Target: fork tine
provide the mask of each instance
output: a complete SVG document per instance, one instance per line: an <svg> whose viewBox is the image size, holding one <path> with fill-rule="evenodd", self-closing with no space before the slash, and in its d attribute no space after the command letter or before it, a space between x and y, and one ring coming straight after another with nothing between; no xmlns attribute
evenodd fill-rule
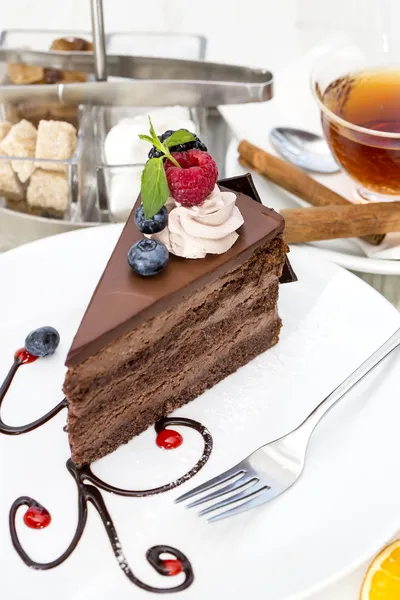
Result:
<svg viewBox="0 0 400 600"><path fill-rule="evenodd" d="M191 498L196 495L202 492L210 489L219 484L225 483L234 477L239 475L243 476L245 474L245 470L240 463L239 464L211 479L196 487L175 499L175 503L179 503Z"/></svg>
<svg viewBox="0 0 400 600"><path fill-rule="evenodd" d="M245 486L247 490L253 485L259 481L259 479L255 477L247 478L242 476L242 477L232 483L227 485L220 489L216 491L201 497L193 502L189 503L185 508L191 508L197 506L226 494L237 489L240 489Z"/></svg>
<svg viewBox="0 0 400 600"><path fill-rule="evenodd" d="M268 488L264 488L264 493L257 493L259 490L248 496L248 501L241 504L211 517L208 520L209 523L218 521L245 512L263 504L268 502L273 499L280 494L268 494Z"/></svg>
<svg viewBox="0 0 400 600"><path fill-rule="evenodd" d="M209 513L234 503L240 500L243 500L251 497L261 491L270 489L268 485L263 485L255 489L253 487L247 488L243 491L236 494L220 501L207 508L204 509L198 513L199 517Z"/></svg>

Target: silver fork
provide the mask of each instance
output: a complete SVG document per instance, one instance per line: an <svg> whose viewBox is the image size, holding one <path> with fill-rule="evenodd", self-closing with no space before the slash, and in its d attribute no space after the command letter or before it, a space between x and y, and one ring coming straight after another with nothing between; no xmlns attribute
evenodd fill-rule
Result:
<svg viewBox="0 0 400 600"><path fill-rule="evenodd" d="M357 384L396 348L400 345L400 327L391 337L315 408L302 424L288 434L261 447L233 467L177 498L175 502L183 502L211 489L211 493L204 495L188 504L188 509L219 498L224 497L210 506L200 511L198 515L205 515L227 507L227 509L212 516L207 520L211 522L233 516L256 507L272 500L290 488L297 480L303 471L308 444L314 429L324 416Z"/></svg>

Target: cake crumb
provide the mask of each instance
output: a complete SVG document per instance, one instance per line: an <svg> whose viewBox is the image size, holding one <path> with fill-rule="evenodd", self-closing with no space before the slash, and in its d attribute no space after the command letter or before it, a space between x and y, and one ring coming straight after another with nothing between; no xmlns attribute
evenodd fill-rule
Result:
<svg viewBox="0 0 400 600"><path fill-rule="evenodd" d="M47 209L56 213L65 213L68 207L68 185L66 177L63 173L40 169L36 169L31 177L27 192L27 201L29 206L34 207L39 207L43 209Z"/></svg>
<svg viewBox="0 0 400 600"><path fill-rule="evenodd" d="M28 120L21 120L20 122L12 126L9 131L0 144L0 153L9 156L24 158L34 158L35 154L37 136L37 132L34 126ZM20 181L24 183L28 180L34 170L34 161L24 160L11 160L11 167L18 176Z"/></svg>
<svg viewBox="0 0 400 600"><path fill-rule="evenodd" d="M61 160L68 160L73 156L77 142L76 129L69 123L61 121L41 120L38 127L38 132L36 148L36 159ZM66 172L66 165L62 165L54 163L48 164L38 161L34 164L44 170L57 171Z"/></svg>

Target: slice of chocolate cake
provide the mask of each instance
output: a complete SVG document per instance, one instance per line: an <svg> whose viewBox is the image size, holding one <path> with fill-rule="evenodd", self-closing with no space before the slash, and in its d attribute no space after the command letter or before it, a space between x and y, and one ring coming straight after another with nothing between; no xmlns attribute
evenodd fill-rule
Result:
<svg viewBox="0 0 400 600"><path fill-rule="evenodd" d="M64 389L68 402L68 429L73 461L79 465L91 462L112 451L173 410L192 400L259 354L277 343L281 324L277 309L279 280L286 264L285 278L291 275L286 256L287 248L283 240L284 220L280 215L256 202L247 193L259 200L250 176L226 180L217 185L218 172L217 165L199 138L186 130L167 131L158 138L150 119L150 135L139 136L153 144L141 178L141 195L126 224L90 302L67 357Z"/></svg>
<svg viewBox="0 0 400 600"><path fill-rule="evenodd" d="M91 462L112 451L173 410L192 400L259 354L277 343L281 324L277 309L279 280L285 263L287 248L282 237L284 222L282 216L238 192L236 202L244 221L235 244L225 253L196 260L172 256L165 271L153 278L145 278L132 272L126 260L128 249L142 236L135 226L132 214L128 220L91 300L65 362L68 368L64 388L68 403L68 429L73 461L79 465ZM225 181L224 185L229 189L252 188L248 176Z"/></svg>

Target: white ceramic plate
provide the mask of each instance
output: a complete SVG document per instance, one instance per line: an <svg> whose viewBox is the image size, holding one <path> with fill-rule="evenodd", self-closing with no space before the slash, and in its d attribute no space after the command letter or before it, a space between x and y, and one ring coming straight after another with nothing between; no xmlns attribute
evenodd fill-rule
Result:
<svg viewBox="0 0 400 600"><path fill-rule="evenodd" d="M234 464L260 445L291 430L325 396L400 325L400 315L382 297L357 278L305 248L296 248L290 256L300 282L281 286L279 305L284 324L280 343L176 413L200 421L208 427L215 441L210 461L191 481L168 493L146 498L126 498L102 492L118 533L128 561L137 576L155 586L172 586L184 576L160 577L145 560L146 550L155 544L169 544L182 550L191 560L195 574L193 586L176 597L197 600L212 598L287 600L305 598L372 556L400 525L400 456L398 442L400 369L398 353L391 356L319 425L311 442L305 473L299 482L281 498L254 511L211 525L173 501L178 495ZM75 531L77 515L76 487L64 464L70 455L64 427L65 416L64 412L37 430L21 436L0 436L0 502L1 592L7 600L25 600L29 597L47 600L126 600L152 597L129 582L117 565L102 524L93 507L89 506L88 523L76 551L62 566L44 572L27 568L12 547L7 522L11 503L22 494L34 497L52 513L52 525L40 531L30 530L22 522L23 509L17 514L17 528L26 550L38 561L54 560L67 547ZM93 289L121 229L116 225L48 238L0 256L0 315L0 373L5 377L14 353L30 330L44 324L54 325L62 336L57 354L20 368L5 399L1 415L8 424L22 424L40 416L62 398L63 364L68 347ZM196 432L183 430L184 444L175 451L161 451L156 445L152 428L92 466L95 474L120 487L146 488L169 482L190 469L201 453L202 441Z"/></svg>
<svg viewBox="0 0 400 600"><path fill-rule="evenodd" d="M322 257L332 261L350 270L358 272L387 275L400 275L400 260L379 259L365 256L358 243L350 239L339 239L307 244L311 251ZM279 187L267 181L263 177L251 172L257 188L264 203L278 211L284 208L291 208L299 205L308 206L303 201ZM225 166L226 172L226 177L243 174L248 171L237 162L237 141L233 140L228 147Z"/></svg>

